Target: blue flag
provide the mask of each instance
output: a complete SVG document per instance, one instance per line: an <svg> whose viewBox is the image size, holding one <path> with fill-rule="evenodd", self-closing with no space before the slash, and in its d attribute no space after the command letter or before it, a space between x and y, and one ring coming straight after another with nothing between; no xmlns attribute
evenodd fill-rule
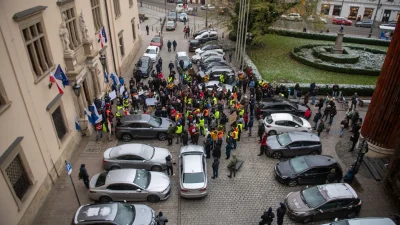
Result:
<svg viewBox="0 0 400 225"><path fill-rule="evenodd" d="M107 38L105 29L103 26L101 33L102 31L102 35L104 39L104 43L107 43Z"/></svg>
<svg viewBox="0 0 400 225"><path fill-rule="evenodd" d="M115 73L111 73L111 75L110 76L114 84L115 85L119 85L120 83L118 78Z"/></svg>
<svg viewBox="0 0 400 225"><path fill-rule="evenodd" d="M81 128L79 124L78 119L79 118L75 117L75 126L77 131L81 131Z"/></svg>
<svg viewBox="0 0 400 225"><path fill-rule="evenodd" d="M95 122L91 115L93 114L86 109L84 109L84 114L87 115L89 122L94 125L95 123Z"/></svg>
<svg viewBox="0 0 400 225"><path fill-rule="evenodd" d="M65 74L60 65L59 64L54 74L54 77L59 80L61 80L64 87L69 85L69 82Z"/></svg>
<svg viewBox="0 0 400 225"><path fill-rule="evenodd" d="M106 69L104 69L104 74L105 82L108 83L109 83L108 75Z"/></svg>

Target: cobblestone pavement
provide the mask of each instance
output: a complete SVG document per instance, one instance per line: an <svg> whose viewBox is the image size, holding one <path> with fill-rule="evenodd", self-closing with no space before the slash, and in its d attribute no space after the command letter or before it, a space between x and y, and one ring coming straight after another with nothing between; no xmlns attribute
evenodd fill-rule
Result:
<svg viewBox="0 0 400 225"><path fill-rule="evenodd" d="M228 178L227 160L224 159L225 144L223 145L219 176L216 180L211 179L211 158L208 162L209 183L208 188L208 196L201 199L191 200L183 199L178 196L178 175L171 177L172 185L172 194L168 200L157 203L142 202L153 208L156 212L161 211L168 217L170 225L243 225L258 224L261 215L270 206L275 210L284 199L289 192L302 190L306 186L290 187L279 184L274 178L274 166L279 161L265 156L256 156L259 152L259 146L256 137L248 137L247 132L244 132L236 150L232 152L245 162L234 178ZM69 225L78 206L70 180L64 171L53 187L43 205L32 224L37 225ZM72 178L75 184L81 204L85 204L93 202L88 198L88 192L84 186L82 181L78 180L79 165L85 162L89 175L93 175L102 171L102 153L108 148L126 142L116 141L107 141L105 137L96 144L94 136L84 138L78 147L71 161L73 167ZM359 217L374 216L387 216L393 212L392 207L384 192L381 184L372 179L357 175L360 186L357 191L364 203ZM329 135L321 135L323 147L323 154L331 155L337 158L335 146L339 139L339 124L344 115L344 111L339 110ZM165 33L164 41L176 38L179 51L186 51L187 45L183 38L183 23L178 25L178 31ZM156 140L135 140L135 142L144 143L155 146L168 148L173 156L174 160L177 160L180 145L167 146L167 141L163 142ZM145 50L152 35L147 36L144 29L146 22L142 24L143 44L136 59L132 64L141 56L140 52ZM160 53L164 60L163 67L166 75L167 65L174 57L174 53L167 53L166 48ZM296 224L286 217L283 224ZM367 108L362 108L359 112L363 118ZM130 80L131 73L124 75L126 80ZM312 224L320 224L327 221L320 221ZM344 172L348 169L343 163ZM174 172L177 173L177 166L174 166ZM256 126L252 134L256 134ZM312 107L314 114L316 108ZM202 143L202 137L198 143Z"/></svg>

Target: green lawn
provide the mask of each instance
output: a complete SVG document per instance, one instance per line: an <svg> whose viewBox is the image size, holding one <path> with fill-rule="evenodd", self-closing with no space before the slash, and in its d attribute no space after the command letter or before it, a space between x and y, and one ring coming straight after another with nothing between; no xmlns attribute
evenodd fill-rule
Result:
<svg viewBox="0 0 400 225"><path fill-rule="evenodd" d="M295 38L270 34L265 36L263 40L264 46L262 47L252 47L248 48L247 52L249 56L255 64L264 79L271 82L275 81L286 80L293 82L306 83L314 82L319 83L334 84L332 83L343 84L375 85L378 77L372 76L347 74L331 72L317 69L305 65L291 58L290 53L291 49L295 47L307 44L334 44L334 42ZM368 45L368 47L387 51L387 47L375 46ZM353 44L351 43L347 45L359 46L363 45Z"/></svg>

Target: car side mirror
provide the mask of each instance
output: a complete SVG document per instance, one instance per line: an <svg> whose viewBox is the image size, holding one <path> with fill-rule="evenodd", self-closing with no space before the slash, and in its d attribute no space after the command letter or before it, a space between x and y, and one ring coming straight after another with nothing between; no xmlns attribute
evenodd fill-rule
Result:
<svg viewBox="0 0 400 225"><path fill-rule="evenodd" d="M318 209L318 212L322 213L324 212L320 209Z"/></svg>
<svg viewBox="0 0 400 225"><path fill-rule="evenodd" d="M335 218L334 221L337 222L338 220L338 218Z"/></svg>
<svg viewBox="0 0 400 225"><path fill-rule="evenodd" d="M295 128L299 128L299 126L297 125L295 125Z"/></svg>
<svg viewBox="0 0 400 225"><path fill-rule="evenodd" d="M140 192L141 192L141 189L138 189L135 191Z"/></svg>

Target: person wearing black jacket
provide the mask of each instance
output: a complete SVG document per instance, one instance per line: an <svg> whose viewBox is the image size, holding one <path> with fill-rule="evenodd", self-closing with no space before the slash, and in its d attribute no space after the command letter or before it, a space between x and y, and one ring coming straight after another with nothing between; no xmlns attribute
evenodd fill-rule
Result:
<svg viewBox="0 0 400 225"><path fill-rule="evenodd" d="M278 208L276 213L277 217L277 224L279 225L283 225L283 221L286 211L286 205L285 207L284 203L281 202L280 205L280 207Z"/></svg>
<svg viewBox="0 0 400 225"><path fill-rule="evenodd" d="M79 179L82 179L87 189L89 189L89 176L87 171L85 167L85 164L81 164L79 175Z"/></svg>
<svg viewBox="0 0 400 225"><path fill-rule="evenodd" d="M332 97L337 97L338 96L339 86L336 84L334 84L332 88Z"/></svg>
<svg viewBox="0 0 400 225"><path fill-rule="evenodd" d="M171 60L168 66L170 71L170 73L173 71L174 67L174 65L172 61Z"/></svg>
<svg viewBox="0 0 400 225"><path fill-rule="evenodd" d="M169 39L167 43L168 51L169 53L171 50L171 46L172 44L170 40Z"/></svg>
<svg viewBox="0 0 400 225"><path fill-rule="evenodd" d="M172 42L173 48L174 52L175 51L177 46L177 42L175 40Z"/></svg>
<svg viewBox="0 0 400 225"><path fill-rule="evenodd" d="M218 158L218 160L221 156L221 147L218 145L217 144L213 151L212 155L214 158Z"/></svg>
<svg viewBox="0 0 400 225"><path fill-rule="evenodd" d="M271 225L273 221L273 219L275 216L273 212L272 213L272 208L270 207L267 212L263 212L265 213L261 216L262 221L259 222L259 225Z"/></svg>

